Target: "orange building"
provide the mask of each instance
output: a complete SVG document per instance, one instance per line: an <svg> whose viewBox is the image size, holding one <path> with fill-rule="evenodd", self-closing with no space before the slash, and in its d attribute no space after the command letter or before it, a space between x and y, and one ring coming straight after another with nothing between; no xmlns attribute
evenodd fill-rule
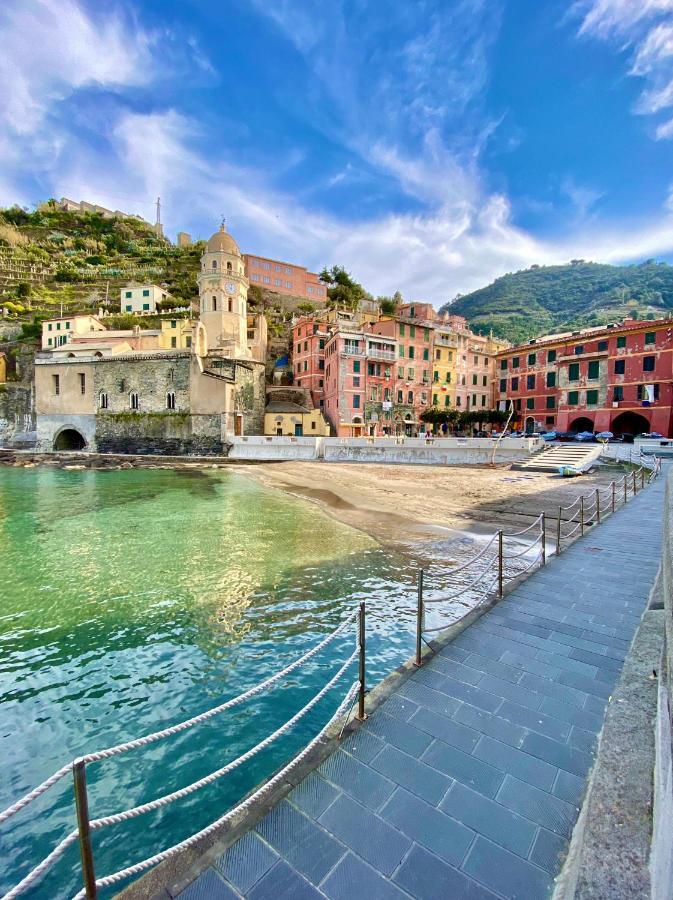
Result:
<svg viewBox="0 0 673 900"><path fill-rule="evenodd" d="M327 287L320 282L318 274L309 272L305 267L245 253L243 257L246 276L250 283L277 293L305 298L310 301L325 301L327 297Z"/></svg>

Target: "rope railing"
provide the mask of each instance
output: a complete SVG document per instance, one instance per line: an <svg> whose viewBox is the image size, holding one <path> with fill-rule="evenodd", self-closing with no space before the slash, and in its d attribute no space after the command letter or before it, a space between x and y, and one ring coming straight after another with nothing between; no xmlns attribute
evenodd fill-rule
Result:
<svg viewBox="0 0 673 900"><path fill-rule="evenodd" d="M69 773L73 773L78 828L67 834L46 857L1 899L14 900L36 883L64 854L69 847L79 840L81 853L84 888L77 897L95 898L99 889L145 869L178 852L221 825L251 802L251 796L201 832L149 859L101 879L96 879L90 833L104 827L119 824L182 799L225 776L268 747L289 731L335 687L355 661L359 659L359 677L327 724L305 749L286 766L284 772L289 771L317 742L351 702L356 687L359 695L358 718L365 719L365 603L360 603L358 609L344 619L337 628L310 650L281 670L243 693L197 716L140 738L80 757L62 768L6 809L0 817L0 822L5 821L35 800ZM187 786L140 805L93 820L89 815L86 769L87 764L112 757L176 734L203 722L256 696L273 687L289 674L308 662L338 637L357 623L355 648L338 670L304 706L281 726L253 747L222 767ZM270 789L272 779L256 792L257 796Z"/></svg>
<svg viewBox="0 0 673 900"><path fill-rule="evenodd" d="M527 574L535 565L546 565L546 516L543 511L526 527L514 532L497 531L478 555L452 570L450 575L470 569L498 539L498 552L470 582L459 586L456 592L427 598L424 593L424 570L419 571L417 589L416 666L423 664L423 643L430 647L423 635L441 631L461 618L429 627L425 623L425 609L428 604L449 603L482 585L478 592L481 598L488 596L497 584L497 597L502 600L506 583ZM635 494L646 485L646 471L648 484L659 474L662 461L655 456L652 465L640 449L640 467L612 482L603 489L597 488L589 495L580 494L568 505L558 507L556 531L556 555L561 555L563 544L579 534L583 535L587 527L601 523L603 517L614 512L618 504L627 502L629 493ZM505 553L505 540L518 539L539 528L539 533L522 548ZM484 582L495 564L498 573L484 589ZM523 561L514 567L505 564ZM532 560L529 555L539 547ZM572 514L564 519L564 513Z"/></svg>

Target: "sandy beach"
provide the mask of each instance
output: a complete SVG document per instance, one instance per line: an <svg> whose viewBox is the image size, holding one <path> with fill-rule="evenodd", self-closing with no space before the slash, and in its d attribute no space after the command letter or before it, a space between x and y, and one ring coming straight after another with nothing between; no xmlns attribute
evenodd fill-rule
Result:
<svg viewBox="0 0 673 900"><path fill-rule="evenodd" d="M307 462L285 462L268 465L241 466L241 470L264 483L316 503L341 521L363 530L384 544L428 539L452 532L491 533L499 528L512 529L524 527L543 511L556 520L559 505L567 505L578 496L606 486L624 470L609 464L597 467L592 474L570 479L551 474L512 470L507 466L426 466Z"/></svg>

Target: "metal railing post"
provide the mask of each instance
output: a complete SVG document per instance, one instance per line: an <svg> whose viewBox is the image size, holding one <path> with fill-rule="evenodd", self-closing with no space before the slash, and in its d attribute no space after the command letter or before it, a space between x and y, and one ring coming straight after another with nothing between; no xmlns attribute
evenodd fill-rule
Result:
<svg viewBox="0 0 673 900"><path fill-rule="evenodd" d="M86 776L86 765L84 761L78 760L73 763L73 777L80 850L83 882L87 900L96 900L97 893L91 837Z"/></svg>
<svg viewBox="0 0 673 900"><path fill-rule="evenodd" d="M632 488L634 496L637 494L637 487L636 474L635 470L633 470L632 475Z"/></svg>
<svg viewBox="0 0 673 900"><path fill-rule="evenodd" d="M504 534L501 529L498 533L498 595L501 600L503 598L504 590L503 565L503 540Z"/></svg>
<svg viewBox="0 0 673 900"><path fill-rule="evenodd" d="M611 510L614 514L616 507L616 484L614 479L611 484L612 493L611 502Z"/></svg>
<svg viewBox="0 0 673 900"><path fill-rule="evenodd" d="M626 473L623 477L623 482L624 494L623 501L625 505L628 501L628 479Z"/></svg>
<svg viewBox="0 0 673 900"><path fill-rule="evenodd" d="M563 507L559 506L558 513L557 525L556 538L556 555L559 556L561 551L561 528L562 508Z"/></svg>
<svg viewBox="0 0 673 900"><path fill-rule="evenodd" d="M542 553L541 562L542 566L546 565L546 516L544 512L541 515L541 555Z"/></svg>
<svg viewBox="0 0 673 900"><path fill-rule="evenodd" d="M644 488L645 484L645 472L644 467L641 466L641 490Z"/></svg>
<svg viewBox="0 0 673 900"><path fill-rule="evenodd" d="M599 525L601 521L600 506L600 492L597 487L595 491L596 499L596 521Z"/></svg>
<svg viewBox="0 0 673 900"><path fill-rule="evenodd" d="M362 721L367 718L365 711L366 670L365 663L365 603L361 602L359 606L359 630L358 637L359 659L359 683L358 706L358 714L357 718Z"/></svg>
<svg viewBox="0 0 673 900"><path fill-rule="evenodd" d="M417 594L417 620L416 643L416 658L415 663L417 667L422 667L422 634L424 610L423 607L423 591L424 571L420 568L418 577Z"/></svg>
<svg viewBox="0 0 673 900"><path fill-rule="evenodd" d="M580 500L580 533L582 537L584 534L584 497L585 496L581 495Z"/></svg>

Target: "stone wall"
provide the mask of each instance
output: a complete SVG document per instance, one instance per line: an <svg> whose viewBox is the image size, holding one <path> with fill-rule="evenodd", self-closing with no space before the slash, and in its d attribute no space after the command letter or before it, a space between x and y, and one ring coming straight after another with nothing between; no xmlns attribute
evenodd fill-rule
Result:
<svg viewBox="0 0 673 900"><path fill-rule="evenodd" d="M266 403L265 382L265 370L263 364L251 363L247 362L245 365L237 364L236 369L235 400L236 411L242 413L244 435L262 435L264 431L264 412Z"/></svg>
<svg viewBox="0 0 673 900"><path fill-rule="evenodd" d="M207 455L227 455L228 445L222 438L221 415L198 415L164 410L160 412L149 412L99 413L96 417L95 443L99 452L120 454Z"/></svg>
<svg viewBox="0 0 673 900"><path fill-rule="evenodd" d="M35 446L35 418L32 386L20 383L10 383L0 384L0 446L16 448L29 448Z"/></svg>

